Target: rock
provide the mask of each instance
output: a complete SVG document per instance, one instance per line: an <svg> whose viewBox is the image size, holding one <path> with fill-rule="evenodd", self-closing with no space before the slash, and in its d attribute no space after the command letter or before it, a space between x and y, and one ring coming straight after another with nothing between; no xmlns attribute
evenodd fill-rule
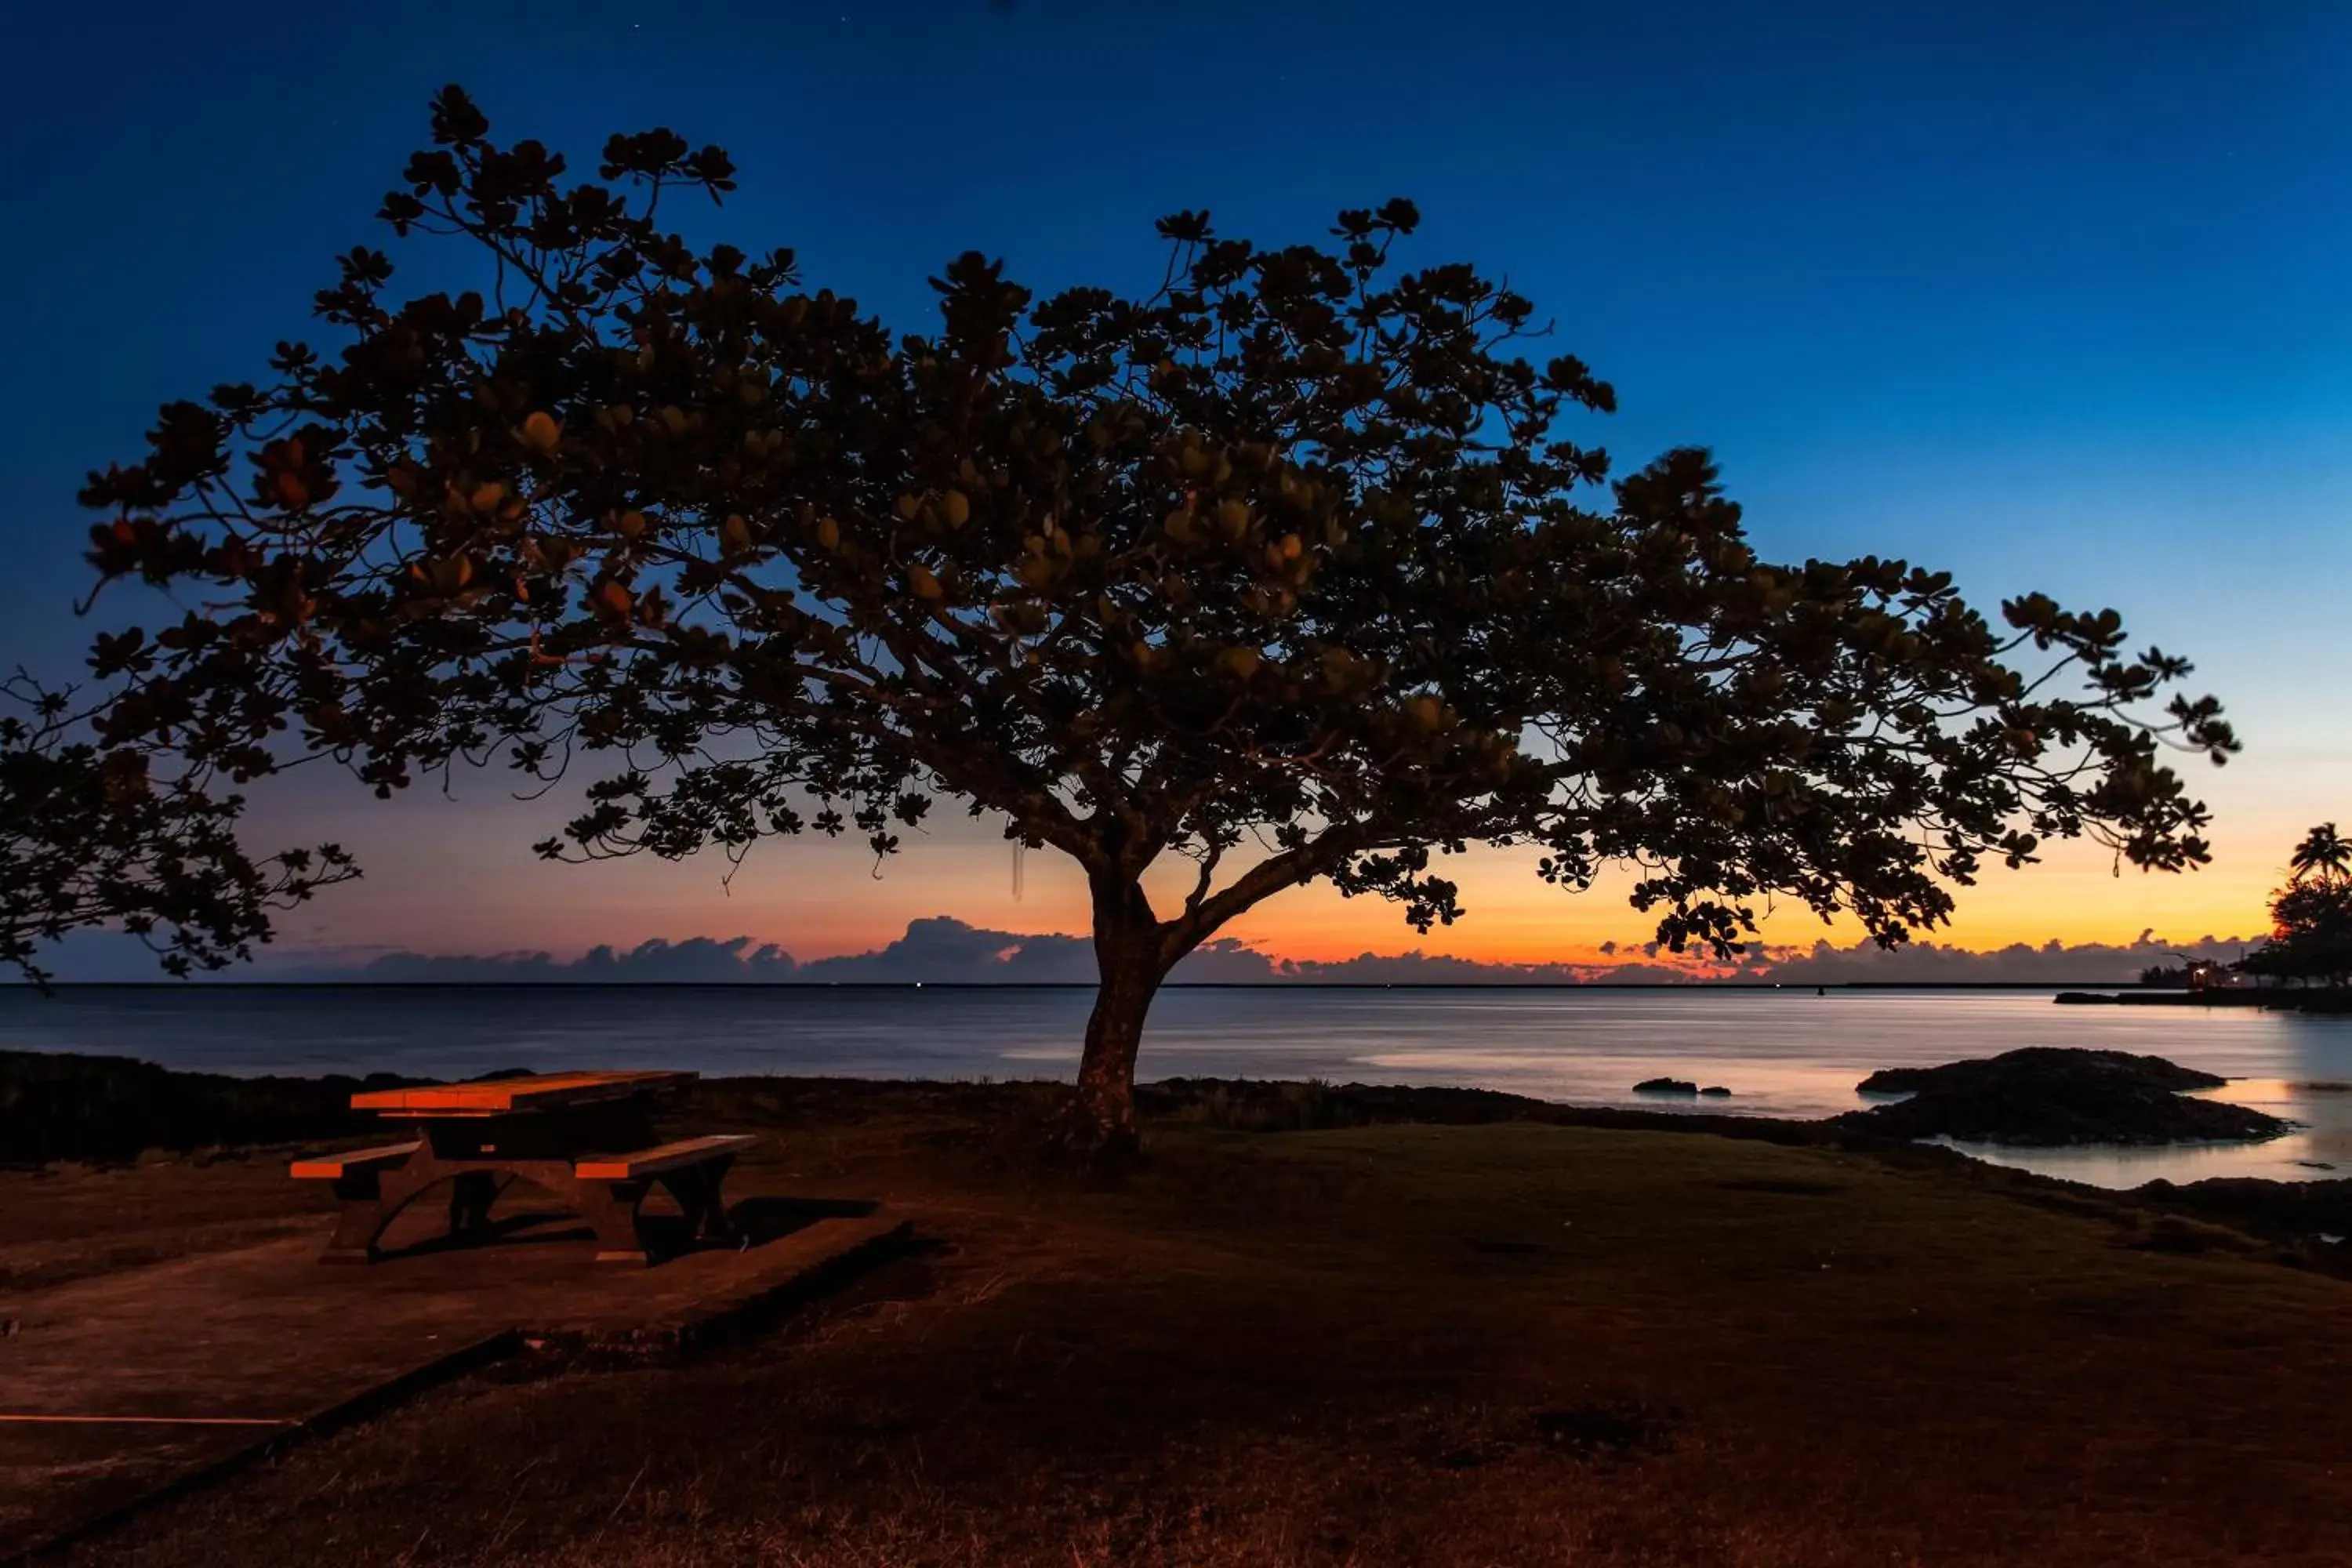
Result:
<svg viewBox="0 0 2352 1568"><path fill-rule="evenodd" d="M1963 1142L2051 1146L2095 1143L2153 1144L2177 1142L2263 1139L2284 1133L2291 1124L2256 1110L2220 1101L2183 1098L2181 1090L2220 1087L2228 1080L2154 1057L2110 1051L2028 1047L1989 1058L1876 1072L1857 1087L1864 1093L1910 1093L1908 1100L1833 1117L1833 1122L1878 1134L1910 1139L1944 1136Z"/></svg>
<svg viewBox="0 0 2352 1568"><path fill-rule="evenodd" d="M2305 1256L2334 1272L2340 1272L2347 1260L2334 1253L2343 1236L2352 1232L2352 1180L2276 1181L2246 1177L2206 1179L2183 1184L2154 1180L2125 1194L2126 1200L2159 1212L2183 1213L2294 1247L2314 1239L2330 1250Z"/></svg>
<svg viewBox="0 0 2352 1568"><path fill-rule="evenodd" d="M1642 1081L1633 1087L1636 1093L1685 1095L1696 1095L1700 1091L1695 1081L1662 1077Z"/></svg>
<svg viewBox="0 0 2352 1568"><path fill-rule="evenodd" d="M2221 1088L2227 1079L2175 1064L2162 1058L2112 1051L2052 1047L2025 1047L1989 1058L1976 1058L1933 1067L1881 1069L1856 1086L1863 1093L1916 1092L1958 1088L1994 1081L2023 1087L2051 1086L2080 1080L2142 1084L2170 1091Z"/></svg>
<svg viewBox="0 0 2352 1568"><path fill-rule="evenodd" d="M1731 1096L1732 1092L1728 1088L1721 1086L1711 1086L1696 1090L1700 1096L1713 1098L1727 1098Z"/></svg>
<svg viewBox="0 0 2352 1568"><path fill-rule="evenodd" d="M2192 1256L2214 1252L2250 1254L2262 1249L2263 1243L2241 1230L2170 1214L2155 1215L2144 1230L2121 1244L2136 1249Z"/></svg>
<svg viewBox="0 0 2352 1568"><path fill-rule="evenodd" d="M350 1110L354 1089L406 1086L420 1081L409 1077L242 1078L173 1070L128 1058L0 1050L0 1165L37 1164L54 1160L110 1161L141 1159L144 1151L188 1152L201 1148L287 1142L381 1133L383 1125L373 1115Z"/></svg>

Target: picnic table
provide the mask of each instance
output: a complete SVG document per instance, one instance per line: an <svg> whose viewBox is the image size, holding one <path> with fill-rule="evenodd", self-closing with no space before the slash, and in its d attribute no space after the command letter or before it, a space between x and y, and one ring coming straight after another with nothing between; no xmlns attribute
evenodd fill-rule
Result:
<svg viewBox="0 0 2352 1568"><path fill-rule="evenodd" d="M713 1135L661 1143L650 1120L654 1099L695 1079L694 1072L637 1070L520 1075L477 1082L365 1091L352 1096L352 1107L412 1124L415 1136L403 1142L293 1162L291 1176L331 1183L341 1217L322 1258L329 1261L373 1262L385 1229L415 1198L446 1183L450 1188L448 1226L453 1240L482 1239L491 1236L490 1209L503 1191L519 1179L548 1192L589 1223L599 1244L598 1261L650 1264L661 1252L641 1205L657 1185L677 1203L688 1237L724 1240L731 1236L721 1189L725 1174L749 1135Z"/></svg>

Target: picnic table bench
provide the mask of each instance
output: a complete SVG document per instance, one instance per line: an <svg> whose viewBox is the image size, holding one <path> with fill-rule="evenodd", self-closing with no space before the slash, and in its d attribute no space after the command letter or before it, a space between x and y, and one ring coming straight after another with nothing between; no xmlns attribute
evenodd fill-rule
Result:
<svg viewBox="0 0 2352 1568"><path fill-rule="evenodd" d="M669 1194L682 1212L682 1227L691 1239L726 1239L731 1236L722 1193L723 1178L750 1135L711 1135L660 1143L651 1123L651 1101L697 1076L684 1071L589 1071L510 1077L478 1082L354 1093L352 1107L414 1124L415 1137L386 1145L295 1161L289 1169L294 1179L330 1182L341 1214L322 1258L331 1261L373 1262L387 1226L417 1197L446 1183L450 1186L448 1233L460 1240L488 1236L492 1205L513 1182L524 1181L557 1197L590 1225L599 1244L598 1261L650 1263L660 1250L641 1205L656 1186Z"/></svg>

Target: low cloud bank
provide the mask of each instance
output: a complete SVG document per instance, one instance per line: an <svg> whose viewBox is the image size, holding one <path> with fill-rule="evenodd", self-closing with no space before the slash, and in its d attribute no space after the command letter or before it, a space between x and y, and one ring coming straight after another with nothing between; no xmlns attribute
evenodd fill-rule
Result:
<svg viewBox="0 0 2352 1568"><path fill-rule="evenodd" d="M941 916L912 921L903 935L877 951L799 962L782 948L749 937L652 940L625 951L602 944L576 960L562 961L544 952L444 957L395 952L359 966L314 966L283 975L288 979L406 983L1033 984L1094 984L1097 971L1090 940L1080 935L995 931ZM1178 967L1178 982L1226 983L1284 979L1274 962L1230 938L1209 942Z"/></svg>
<svg viewBox="0 0 2352 1568"><path fill-rule="evenodd" d="M601 944L575 961L559 961L544 951L481 955L429 955L403 952L384 955L359 968L311 967L286 975L289 979L444 984L585 983L768 983L793 980L801 967L781 948L740 936L727 940L696 937L674 942L655 939L625 951Z"/></svg>
<svg viewBox="0 0 2352 1568"><path fill-rule="evenodd" d="M2170 943L2145 931L2131 944L2067 944L2053 941L2036 946L2022 942L1982 952L1921 941L1891 951L1865 942L1841 948L1822 941L1809 948L1777 948L1755 978L1795 984L2128 983L2150 967L2178 967L2182 957L2227 963L2242 956L2253 944L2252 939L2204 936L2192 942Z"/></svg>
<svg viewBox="0 0 2352 1568"><path fill-rule="evenodd" d="M1603 963L1502 963L1412 951L1329 961L1280 960L1229 937L1210 942L1176 968L1174 984L1284 983L1421 984L1757 982L1795 984L2115 984L2134 982L2144 968L2178 963L2179 955L2228 963L2243 953L2246 940L2207 936L2188 943L2168 942L2145 931L2131 943L2021 943L1984 952L1923 941L1889 952L1866 942L1764 948L1728 966L1675 957L1653 944L1608 945ZM747 937L650 941L625 951L602 945L572 961L539 952L457 957L394 952L356 966L278 967L269 978L395 983L1092 984L1097 974L1090 942L1081 935L996 931L940 915L912 921L898 939L873 952L800 962L781 948Z"/></svg>

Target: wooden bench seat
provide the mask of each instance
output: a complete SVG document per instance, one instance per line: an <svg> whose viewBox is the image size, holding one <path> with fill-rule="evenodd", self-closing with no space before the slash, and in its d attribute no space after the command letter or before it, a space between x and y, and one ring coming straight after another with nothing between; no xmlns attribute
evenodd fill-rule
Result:
<svg viewBox="0 0 2352 1568"><path fill-rule="evenodd" d="M404 1163L421 1146L421 1140L299 1160L289 1166L290 1177L300 1180L328 1180L338 1181Z"/></svg>
<svg viewBox="0 0 2352 1568"><path fill-rule="evenodd" d="M365 1262L373 1257L373 1242L389 1214L383 1205L386 1179L398 1184L414 1166L430 1164L432 1156L420 1140L292 1161L288 1170L294 1179L329 1181L341 1213L337 1230L322 1258L328 1260Z"/></svg>
<svg viewBox="0 0 2352 1568"><path fill-rule="evenodd" d="M565 1157L495 1155L466 1140L454 1154L436 1138L296 1160L288 1168L295 1179L329 1181L342 1213L324 1258L362 1263L374 1258L378 1241L395 1215L419 1194L445 1183L451 1189L449 1233L454 1237L491 1231L490 1208L509 1183L528 1180L566 1202L594 1229L600 1261L649 1263L678 1245L732 1239L723 1195L723 1181L738 1152L758 1139L747 1134L700 1136L628 1152ZM641 1222L641 1204L656 1187L667 1191L680 1213Z"/></svg>
<svg viewBox="0 0 2352 1568"><path fill-rule="evenodd" d="M733 1237L722 1193L723 1181L739 1150L757 1140L753 1135L712 1135L688 1139L629 1152L583 1156L573 1162L573 1179L582 1211L596 1230L600 1240L599 1261L648 1263L656 1259L655 1241L640 1217L639 1205L648 1191L658 1184L678 1205L687 1237L702 1242Z"/></svg>
<svg viewBox="0 0 2352 1568"><path fill-rule="evenodd" d="M757 1140L753 1135L711 1135L680 1141L630 1153L583 1157L575 1163L575 1174L580 1180L632 1181L658 1176L732 1154Z"/></svg>

